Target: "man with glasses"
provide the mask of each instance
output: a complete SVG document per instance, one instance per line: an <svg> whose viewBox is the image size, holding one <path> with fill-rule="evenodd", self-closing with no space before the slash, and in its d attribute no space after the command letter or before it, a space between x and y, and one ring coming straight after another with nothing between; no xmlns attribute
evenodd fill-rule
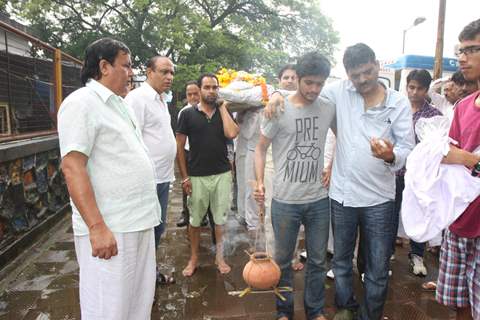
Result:
<svg viewBox="0 0 480 320"><path fill-rule="evenodd" d="M171 120L166 100L166 92L170 90L173 81L174 73L174 66L172 62L169 58L161 56L154 56L147 61L146 69L147 80L138 88L130 92L125 99L134 111L145 143L149 151L149 155L155 169L157 194L162 211L161 224L155 228L155 244L158 249L161 236L165 230L167 219L167 208L170 183L174 180L174 163L176 155L176 143L173 131L171 125ZM157 272L157 283L162 284L171 284L175 280L170 276Z"/></svg>
<svg viewBox="0 0 480 320"><path fill-rule="evenodd" d="M480 319L480 292L479 288L480 280L480 197L477 197L453 224L446 230L440 256L440 266L437 289L437 301L445 305L456 308L457 320ZM442 163L464 165L472 170L472 175L477 175L480 170L480 157L479 153L480 139L480 91L476 91L459 102L455 109L454 116L449 135L453 142L448 153ZM459 36L460 45L457 51L461 71L467 81L475 81L480 84L480 19L469 23L462 31Z"/></svg>

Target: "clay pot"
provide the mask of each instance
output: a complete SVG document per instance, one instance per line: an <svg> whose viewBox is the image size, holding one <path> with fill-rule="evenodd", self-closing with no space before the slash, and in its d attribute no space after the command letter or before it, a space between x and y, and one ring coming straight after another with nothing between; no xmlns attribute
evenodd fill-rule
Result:
<svg viewBox="0 0 480 320"><path fill-rule="evenodd" d="M257 289L263 290L270 289L277 286L280 278L281 272L279 267L276 263L267 253L263 252L256 252L250 255L250 260L245 266L243 272L243 277L246 283L251 287Z"/></svg>

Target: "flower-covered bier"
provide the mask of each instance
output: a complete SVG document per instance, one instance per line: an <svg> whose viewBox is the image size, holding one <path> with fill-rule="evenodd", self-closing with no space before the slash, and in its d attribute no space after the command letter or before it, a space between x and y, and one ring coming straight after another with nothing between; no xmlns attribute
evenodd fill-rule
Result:
<svg viewBox="0 0 480 320"><path fill-rule="evenodd" d="M268 101L269 96L274 90L272 86L266 84L266 79L262 76L257 74L253 74L243 71L237 71L232 69L222 68L217 72L220 87L220 91L219 93L221 98L234 104L231 110L239 111L253 107L263 107Z"/></svg>

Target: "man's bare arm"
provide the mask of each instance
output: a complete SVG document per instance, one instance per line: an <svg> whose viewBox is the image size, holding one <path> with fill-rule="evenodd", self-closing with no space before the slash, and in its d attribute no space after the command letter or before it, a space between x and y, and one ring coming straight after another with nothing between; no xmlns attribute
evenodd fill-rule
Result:
<svg viewBox="0 0 480 320"><path fill-rule="evenodd" d="M219 108L220 113L222 120L224 133L225 137L229 139L233 139L237 136L239 132L239 128L238 126L232 118L230 114L227 109L227 102L224 102Z"/></svg>
<svg viewBox="0 0 480 320"><path fill-rule="evenodd" d="M256 147L255 154L255 164L256 182L256 187L254 192L254 196L257 201L261 204L263 204L265 200L264 175L266 157L266 153L269 146L272 141L266 137L262 134L260 134L259 142Z"/></svg>
<svg viewBox="0 0 480 320"><path fill-rule="evenodd" d="M467 166L469 168L471 168L480 161L480 156L461 149L452 145L450 145L450 150L447 155L443 158L442 163L447 164L459 164Z"/></svg>
<svg viewBox="0 0 480 320"><path fill-rule="evenodd" d="M277 110L280 110L280 112L284 112L284 101L285 99L280 92L274 92L269 99L269 100L263 111L263 114L265 118L270 119L274 117L277 113Z"/></svg>
<svg viewBox="0 0 480 320"><path fill-rule="evenodd" d="M87 170L87 165L88 157L80 152L72 151L65 156L62 161L62 169L67 185L69 193L75 205L79 211L89 230L89 235L92 248L92 256L107 259L118 254L117 244L113 234L105 223L96 202L95 196Z"/></svg>
<svg viewBox="0 0 480 320"><path fill-rule="evenodd" d="M187 136L183 134L179 133L176 134L177 152L177 162L182 180L182 187L186 193L190 195L191 193L192 188L191 183L189 180L187 169L187 163L185 150L184 150L186 142Z"/></svg>

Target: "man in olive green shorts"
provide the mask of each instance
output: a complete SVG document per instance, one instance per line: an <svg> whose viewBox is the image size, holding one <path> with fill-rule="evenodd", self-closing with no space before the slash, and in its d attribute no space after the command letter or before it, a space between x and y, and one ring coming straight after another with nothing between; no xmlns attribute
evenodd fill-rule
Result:
<svg viewBox="0 0 480 320"><path fill-rule="evenodd" d="M223 225L226 223L228 210L230 205L231 189L232 178L230 170L221 174L205 176L190 176L190 181L192 185L192 190L195 190L190 196L188 200L188 208L196 213L190 217L190 224L195 227L199 227L207 211L209 206L216 225Z"/></svg>
<svg viewBox="0 0 480 320"><path fill-rule="evenodd" d="M220 105L217 101L218 97L219 82L214 74L202 74L197 82L200 89L200 103L182 112L178 122L177 135L177 158L182 180L182 187L189 196L188 203L190 214L190 222L189 234L191 245L191 258L182 273L187 277L192 276L197 268L198 260L198 252L200 237L200 226L209 206L215 222L216 248L216 262L218 270L223 274L229 273L231 267L224 262L223 251L223 226L226 222L230 201L231 185L232 181L230 164L227 157L227 141L236 137L239 131L238 127L227 109L225 103ZM190 152L188 162L188 174L184 147L187 136L190 144Z"/></svg>

